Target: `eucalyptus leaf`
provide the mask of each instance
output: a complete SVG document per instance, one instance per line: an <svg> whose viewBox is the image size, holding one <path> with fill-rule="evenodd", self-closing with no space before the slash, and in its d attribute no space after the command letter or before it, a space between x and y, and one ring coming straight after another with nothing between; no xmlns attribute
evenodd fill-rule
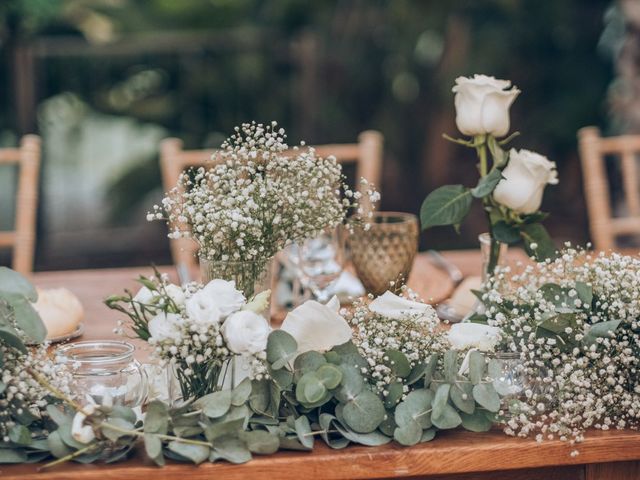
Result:
<svg viewBox="0 0 640 480"><path fill-rule="evenodd" d="M314 351L308 351L297 356L294 363L294 369L299 376L303 375L309 372L315 372L318 368L327 363L327 361L322 353Z"/></svg>
<svg viewBox="0 0 640 480"><path fill-rule="evenodd" d="M483 412L477 411L472 414L469 414L464 412L460 412L460 416L462 420L462 426L467 430L475 432L485 432L490 430L492 426L492 423Z"/></svg>
<svg viewBox="0 0 640 480"><path fill-rule="evenodd" d="M338 422L334 422L335 429L351 442L367 446L380 446L390 442L391 438L378 431L374 431L369 433L357 433L347 428Z"/></svg>
<svg viewBox="0 0 640 480"><path fill-rule="evenodd" d="M344 405L343 413L344 419L348 427L358 433L368 433L374 431L384 419L386 412L383 404L379 397L374 393L368 390L364 390L355 397L355 398Z"/></svg>
<svg viewBox="0 0 640 480"><path fill-rule="evenodd" d="M252 381L252 391L249 400L249 405L253 411L259 414L264 414L269 407L270 401L270 396L269 381L265 379L261 380L256 380Z"/></svg>
<svg viewBox="0 0 640 480"><path fill-rule="evenodd" d="M393 409L403 396L404 392L404 388L402 383L395 382L389 385L387 388L388 395L384 397L384 402L385 408L389 409Z"/></svg>
<svg viewBox="0 0 640 480"><path fill-rule="evenodd" d="M22 353L26 354L28 351L22 340L19 335L13 327L9 326L0 326L0 342L2 342L9 346L14 348Z"/></svg>
<svg viewBox="0 0 640 480"><path fill-rule="evenodd" d="M418 423L414 422L409 422L409 423L401 427L396 428L394 432L394 440L402 445L411 446L419 443L422 436L422 429Z"/></svg>
<svg viewBox="0 0 640 480"><path fill-rule="evenodd" d="M432 413L431 420L433 425L439 429L450 429L458 427L462 423L462 419L456 410L450 405L446 404L440 412L438 416Z"/></svg>
<svg viewBox="0 0 640 480"><path fill-rule="evenodd" d="M279 437L263 430L254 430L256 431L241 432L239 438L245 442L248 449L253 453L269 455L276 452L279 447Z"/></svg>
<svg viewBox="0 0 640 480"><path fill-rule="evenodd" d="M491 412L497 412L500 407L500 399L495 389L492 384L484 383L473 386L473 397L477 403L483 407Z"/></svg>
<svg viewBox="0 0 640 480"><path fill-rule="evenodd" d="M149 433L155 433L166 434L168 430L169 420L168 406L159 400L152 400L147 406L144 422L144 432Z"/></svg>
<svg viewBox="0 0 640 480"><path fill-rule="evenodd" d="M66 423L71 425L73 418L72 416L65 413L61 410L63 406L55 405L50 405L52 404L46 406L46 411L50 418L59 426Z"/></svg>
<svg viewBox="0 0 640 480"><path fill-rule="evenodd" d="M162 443L158 436L154 434L148 433L144 435L144 443L145 451L148 457L152 459L155 459L162 454Z"/></svg>
<svg viewBox="0 0 640 480"><path fill-rule="evenodd" d="M431 426L431 417L430 413L434 396L430 390L422 389L410 392L401 403L397 405L394 415L396 424L401 428L411 423L417 423L423 429Z"/></svg>
<svg viewBox="0 0 640 480"><path fill-rule="evenodd" d="M46 328L39 315L33 307L29 300L25 297L22 297L11 303L14 313L16 324L28 339L33 343L41 343L45 340L47 333Z"/></svg>
<svg viewBox="0 0 640 480"><path fill-rule="evenodd" d="M268 338L266 351L267 355L267 360L272 366L276 370L286 365L296 353L297 349L297 343L293 336L283 330L278 329L271 332Z"/></svg>
<svg viewBox="0 0 640 480"><path fill-rule="evenodd" d="M432 403L433 409L432 413L432 417L438 417L442 415L444 410L447 405L451 384L440 384L437 389Z"/></svg>
<svg viewBox="0 0 640 480"><path fill-rule="evenodd" d="M431 192L426 198L421 206L420 215L421 225L423 230L434 226L453 225L459 225L469 212L473 198L470 190L461 185L447 185L439 188Z"/></svg>
<svg viewBox="0 0 640 480"><path fill-rule="evenodd" d="M178 441L173 441L168 444L169 450L191 461L195 464L199 464L208 459L211 450L208 446L189 444Z"/></svg>
<svg viewBox="0 0 640 480"><path fill-rule="evenodd" d="M321 430L321 437L330 448L335 449L341 449L346 447L350 442L349 440L339 433L334 433L331 431L336 430L335 425L337 422L336 417L327 413L321 413L318 420Z"/></svg>
<svg viewBox="0 0 640 480"><path fill-rule="evenodd" d="M115 442L122 437L132 436L132 433L125 433L120 430L127 430L131 431L135 428L133 424L119 417L112 418L107 418L107 420L101 424L100 430L104 436L113 442ZM75 448L83 447L84 445L80 444L80 446L75 445ZM63 435L63 439L67 444L67 439ZM108 428L111 426L118 428ZM59 428L62 430L63 426Z"/></svg>
<svg viewBox="0 0 640 480"><path fill-rule="evenodd" d="M29 302L37 302L37 292L33 285L29 281L28 279L19 273L6 267L0 267L0 291L6 293L19 295L25 297Z"/></svg>
<svg viewBox="0 0 640 480"><path fill-rule="evenodd" d="M252 459L251 453L243 441L237 438L230 437L221 439L221 441L215 444L210 457L210 461L215 461L219 459L222 459L234 464L240 464L248 462Z"/></svg>
<svg viewBox="0 0 640 480"><path fill-rule="evenodd" d="M424 430L422 433L421 440L420 438L420 443L423 443L428 442L434 439L436 434L436 429L430 428L431 429Z"/></svg>
<svg viewBox="0 0 640 480"><path fill-rule="evenodd" d="M48 435L47 440L51 454L57 458L61 458L66 456L70 454L73 450L63 441L59 430L55 430ZM0 449L0 453L3 451Z"/></svg>
<svg viewBox="0 0 640 480"><path fill-rule="evenodd" d="M357 347L350 340L342 345L336 346L331 350L339 355L341 359L341 364L346 365L357 368L366 368L368 365L366 361L360 354Z"/></svg>
<svg viewBox="0 0 640 480"><path fill-rule="evenodd" d="M242 380L233 390L231 396L231 405L238 406L243 405L248 399L252 391L251 380L247 377Z"/></svg>
<svg viewBox="0 0 640 480"><path fill-rule="evenodd" d="M294 374L288 370L284 369L279 370L270 370L270 374L272 379L278 386L281 390L285 390L289 388L293 382Z"/></svg>
<svg viewBox="0 0 640 480"><path fill-rule="evenodd" d="M456 380L458 371L458 352L455 350L449 350L445 352L444 357L443 367L445 379L449 382L453 382Z"/></svg>
<svg viewBox="0 0 640 480"><path fill-rule="evenodd" d="M314 444L314 439L310 425L309 420L306 416L302 415L295 420L295 429L297 437L299 441L304 447L308 449L312 449Z"/></svg>
<svg viewBox="0 0 640 480"><path fill-rule="evenodd" d="M231 405L231 400L232 392L229 390L222 390L208 394L196 400L194 404L197 408L201 408L206 416L210 418L217 418L222 416L228 412Z"/></svg>
<svg viewBox="0 0 640 480"><path fill-rule="evenodd" d="M477 351L471 351L469 354L469 379L474 385L481 383L485 375L486 367L486 361L484 355Z"/></svg>
<svg viewBox="0 0 640 480"><path fill-rule="evenodd" d="M333 389L337 387L342 380L342 370L336 366L330 364L326 364L319 367L315 374L322 384L328 389Z"/></svg>
<svg viewBox="0 0 640 480"><path fill-rule="evenodd" d="M24 451L20 450L8 449L4 448L0 448L0 464L4 464L23 463L27 460L27 455ZM51 453L55 456L53 452Z"/></svg>
<svg viewBox="0 0 640 480"><path fill-rule="evenodd" d="M19 424L15 424L9 431L9 439L14 443L18 445L24 446L28 446L32 441L30 430L26 426Z"/></svg>
<svg viewBox="0 0 640 480"><path fill-rule="evenodd" d="M458 382L452 386L450 390L450 397L453 403L459 410L468 414L473 414L475 410L475 401L472 394L473 386L472 384L464 382Z"/></svg>
<svg viewBox="0 0 640 480"><path fill-rule="evenodd" d="M335 391L335 395L339 402L345 403L356 397L365 387L365 382L363 376L357 368L353 366L341 364L342 376L341 386Z"/></svg>
<svg viewBox="0 0 640 480"><path fill-rule="evenodd" d="M583 341L586 345L590 345L597 342L597 338L610 338L614 336L616 330L619 326L622 320L609 320L611 321L600 322L590 325L584 337Z"/></svg>
<svg viewBox="0 0 640 480"><path fill-rule="evenodd" d="M579 298L583 302L584 306L590 308L593 300L593 290L591 286L583 282L578 281L575 285L575 289L577 293Z"/></svg>
<svg viewBox="0 0 640 480"><path fill-rule="evenodd" d="M388 349L385 353L385 358L387 359L385 362L396 376L402 378L409 376L411 372L411 367L409 361L405 355L401 351L393 349Z"/></svg>

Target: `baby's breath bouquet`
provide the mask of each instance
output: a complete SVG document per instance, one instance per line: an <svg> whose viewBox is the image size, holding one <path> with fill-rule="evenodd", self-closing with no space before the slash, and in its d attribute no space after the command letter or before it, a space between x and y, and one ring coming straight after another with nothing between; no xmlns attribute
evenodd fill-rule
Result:
<svg viewBox="0 0 640 480"><path fill-rule="evenodd" d="M186 172L180 177L178 184L149 215L149 219L167 219L172 228L170 238L190 237L198 243L201 262L241 262L253 265L255 270L237 285L247 296L254 293L251 283L266 269L270 259L289 243L305 240L342 223L348 213L354 210L356 214L365 215L359 206L360 192L354 192L346 185L341 166L333 156L323 158L318 156L313 148L301 145L290 150L287 144L285 130L275 122L265 125L253 122L235 128L235 132L213 156L211 165ZM377 200L378 194L372 188L367 192L373 201ZM230 275L237 279L240 275Z"/></svg>
<svg viewBox="0 0 640 480"><path fill-rule="evenodd" d="M266 341L270 328L265 318L259 314L267 307L269 291L261 294L248 303L242 293L236 289L234 283L217 279L203 285L192 283L184 287L169 283L167 276L156 273L152 278L140 277L142 287L135 296L128 292L123 296L112 296L105 301L108 306L126 314L131 320L130 327L136 335L154 347L153 355L160 365L170 367L178 382L181 395L170 395L184 399L197 398L221 389L225 384L233 384L234 357L242 356L249 376L259 376L263 369L262 363ZM124 333L122 321L117 329L118 333Z"/></svg>
<svg viewBox="0 0 640 480"><path fill-rule="evenodd" d="M528 381L521 401L514 404L506 426L507 433L523 436L534 435L540 441L546 438L558 438L574 442L582 440L585 429L593 427L605 430L612 428L638 428L640 422L640 259L618 254L595 254L567 246L558 259L536 264L514 273L507 269L498 269L482 299L486 306L487 322L503 329L503 348L519 353Z"/></svg>

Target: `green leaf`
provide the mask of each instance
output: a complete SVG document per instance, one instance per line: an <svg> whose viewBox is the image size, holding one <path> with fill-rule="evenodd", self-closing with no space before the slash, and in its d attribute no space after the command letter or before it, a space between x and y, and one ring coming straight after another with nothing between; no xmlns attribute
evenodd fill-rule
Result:
<svg viewBox="0 0 640 480"><path fill-rule="evenodd" d="M521 229L521 235L524 241L527 254L534 257L538 261L543 261L546 259L555 259L557 256L557 249L545 228L538 223L524 225ZM533 243L538 246L534 249L532 247Z"/></svg>
<svg viewBox="0 0 640 480"><path fill-rule="evenodd" d="M146 453L149 458L154 459L162 455L162 443L160 439L154 434L148 434L148 433L144 435L144 444Z"/></svg>
<svg viewBox="0 0 640 480"><path fill-rule="evenodd" d="M0 448L0 464L24 463L27 459L27 455L24 451L4 448ZM52 454L56 455L52 450Z"/></svg>
<svg viewBox="0 0 640 480"><path fill-rule="evenodd" d="M379 446L384 445L390 442L391 438L378 431L374 431L369 433L357 433L347 428L339 422L334 422L335 429L346 438L352 442L367 446Z"/></svg>
<svg viewBox="0 0 640 480"><path fill-rule="evenodd" d="M404 392L403 385L404 384L396 382L391 384L387 387L388 394L384 398L384 402L385 408L389 409L393 409L398 402L401 398Z"/></svg>
<svg viewBox="0 0 640 480"><path fill-rule="evenodd" d="M437 417L441 416L447 404L449 396L451 385L449 384L442 384L437 388L432 404L433 406L432 417Z"/></svg>
<svg viewBox="0 0 640 480"><path fill-rule="evenodd" d="M431 420L434 426L440 429L450 429L455 428L461 424L462 420L460 416L456 410L450 405L446 404L440 412L439 416L435 416L432 412L432 416Z"/></svg>
<svg viewBox="0 0 640 480"><path fill-rule="evenodd" d="M477 403L483 407L491 412L497 412L500 407L500 399L492 384L483 383L473 386L473 397Z"/></svg>
<svg viewBox="0 0 640 480"><path fill-rule="evenodd" d="M502 243L509 244L514 244L521 240L521 236L520 232L517 227L510 225L504 221L501 220L492 225L492 233L496 240Z"/></svg>
<svg viewBox="0 0 640 480"><path fill-rule="evenodd" d="M293 382L294 374L288 370L284 369L276 370L270 370L270 374L272 379L278 386L281 390L285 390L289 388Z"/></svg>
<svg viewBox="0 0 640 480"><path fill-rule="evenodd" d="M352 366L343 364L341 367L343 376L340 387L335 391L335 395L339 402L346 403L355 398L358 394L362 392L365 387L365 384L363 376L357 368Z"/></svg>
<svg viewBox="0 0 640 480"><path fill-rule="evenodd" d="M29 445L32 441L30 430L26 427L24 425L16 424L9 431L9 437L12 442L19 445L25 446Z"/></svg>
<svg viewBox="0 0 640 480"><path fill-rule="evenodd" d="M385 436L392 437L394 432L397 427L394 417L394 410L387 410L387 417L383 421L378 428Z"/></svg>
<svg viewBox="0 0 640 480"><path fill-rule="evenodd" d="M469 383L463 382L458 382L451 387L450 392L450 397L454 405L460 410L468 414L473 414L475 410L475 402L472 391L474 386Z"/></svg>
<svg viewBox="0 0 640 480"><path fill-rule="evenodd" d="M0 291L5 293L19 295L25 297L29 302L37 302L37 291L29 281L27 278L17 272L6 267L0 267Z"/></svg>
<svg viewBox="0 0 640 480"><path fill-rule="evenodd" d="M401 427L396 428L394 432L394 440L402 445L406 446L410 446L415 445L420 442L422 435L422 428L415 422L409 422L409 423Z"/></svg>
<svg viewBox="0 0 640 480"><path fill-rule="evenodd" d="M11 303L14 312L16 324L24 333L31 343L40 343L45 340L47 333L46 328L39 315L26 297L22 297Z"/></svg>
<svg viewBox="0 0 640 480"><path fill-rule="evenodd" d="M303 375L309 372L315 372L318 368L327 363L327 362L323 354L315 351L310 351L301 354L296 357L294 364L294 369L299 376Z"/></svg>
<svg viewBox="0 0 640 480"><path fill-rule="evenodd" d="M342 380L342 371L338 367L331 364L326 364L317 369L315 374L322 384L328 389L333 389L337 387Z"/></svg>
<svg viewBox="0 0 640 480"><path fill-rule="evenodd" d="M434 396L430 390L420 389L410 392L401 403L397 405L394 416L396 424L400 427L404 427L412 423L417 423L422 429L431 427L430 412Z"/></svg>
<svg viewBox="0 0 640 480"><path fill-rule="evenodd" d="M393 349L388 349L385 353L385 357L389 358L385 362L397 377L404 378L408 376L411 372L411 367L409 362L407 358L401 351Z"/></svg>
<svg viewBox="0 0 640 480"><path fill-rule="evenodd" d="M484 355L477 351L472 351L469 355L469 380L475 385L481 383L485 375L486 367L486 363Z"/></svg>
<svg viewBox="0 0 640 480"><path fill-rule="evenodd" d="M437 367L439 355L433 353L430 357L424 372L424 387L427 388L429 387L432 381L434 373Z"/></svg>
<svg viewBox="0 0 640 480"><path fill-rule="evenodd" d="M593 300L593 290L591 286L583 282L577 281L575 287L577 293L579 298L582 302L586 308L590 308Z"/></svg>
<svg viewBox="0 0 640 480"><path fill-rule="evenodd" d="M436 429L430 428L431 429L424 430L422 433L421 440L420 438L420 443L423 443L428 442L434 439L436 434Z"/></svg>
<svg viewBox="0 0 640 480"><path fill-rule="evenodd" d="M310 425L309 420L306 416L302 415L296 419L294 423L295 427L296 434L299 441L305 448L312 449L314 444L314 439Z"/></svg>
<svg viewBox="0 0 640 480"><path fill-rule="evenodd" d="M368 367L368 364L364 358L360 354L357 347L350 341L349 341L341 345L336 346L331 350L339 355L341 359L340 363L344 365L348 365L352 367L360 368L364 368Z"/></svg>
<svg viewBox="0 0 640 480"><path fill-rule="evenodd" d="M222 416L228 412L231 405L231 398L232 394L230 390L221 390L204 396L195 401L194 404L197 408L201 408L206 416L210 418L217 418Z"/></svg>
<svg viewBox="0 0 640 480"><path fill-rule="evenodd" d="M242 432L241 433L239 438L245 442L247 447L252 453L263 454L267 455L275 453L279 447L279 440L278 436L263 430L254 430L256 431Z"/></svg>
<svg viewBox="0 0 640 480"><path fill-rule="evenodd" d="M478 198L483 198L489 196L493 191L502 178L502 172L498 169L494 169L486 176L481 178L477 186L471 190L473 197Z"/></svg>
<svg viewBox="0 0 640 480"><path fill-rule="evenodd" d="M233 389L231 396L231 405L240 406L244 404L248 399L252 390L251 381L248 377L243 379L237 387Z"/></svg>
<svg viewBox="0 0 640 480"><path fill-rule="evenodd" d="M500 145L493 136L489 135L487 138L487 145L497 167L501 167L507 164L508 158L508 153L503 150Z"/></svg>
<svg viewBox="0 0 640 480"><path fill-rule="evenodd" d="M66 424L60 425L56 432L58 432L62 441L67 446L77 450L85 447L86 445L75 440L71 434L71 424Z"/></svg>
<svg viewBox="0 0 640 480"><path fill-rule="evenodd" d="M133 424L119 417L109 418L101 424L101 431L104 436L113 442L115 442L122 437L127 437L134 435L131 433L125 433L119 430L128 430L132 431L135 428ZM118 430L113 429L108 427L111 425L118 428ZM67 443L67 439L63 436L63 440Z"/></svg>
<svg viewBox="0 0 640 480"><path fill-rule="evenodd" d="M50 418L59 426L63 424L71 424L73 419L71 415L68 415L61 410L62 407L57 405L47 405L46 410Z"/></svg>
<svg viewBox="0 0 640 480"><path fill-rule="evenodd" d="M338 423L335 416L323 412L319 417L319 423L321 430L321 437L330 448L335 449L341 449L346 447L350 441L342 435L338 433L329 433L336 429L335 425Z"/></svg>
<svg viewBox="0 0 640 480"><path fill-rule="evenodd" d="M597 338L610 338L614 337L616 329L618 328L622 320L609 320L611 321L599 322L591 325L587 331L583 341L586 345L590 345L597 342Z"/></svg>
<svg viewBox="0 0 640 480"><path fill-rule="evenodd" d="M48 445L50 451L53 456L57 458L61 458L66 456L72 453L72 449L68 446L65 443L62 439L59 430L55 430L48 435L47 440ZM2 452L1 448L0 452Z"/></svg>
<svg viewBox="0 0 640 480"><path fill-rule="evenodd" d="M374 393L368 390L364 390L353 399L344 405L343 412L344 419L348 427L358 433L368 433L374 431L384 419L386 412L383 404L379 397Z"/></svg>
<svg viewBox="0 0 640 480"><path fill-rule="evenodd" d="M433 226L452 225L459 225L469 212L473 198L470 190L461 185L447 185L439 188L430 193L424 201L421 207L420 216L422 229L424 230Z"/></svg>
<svg viewBox="0 0 640 480"><path fill-rule="evenodd" d="M314 373L311 372L304 375L298 384L296 390L296 396L298 400L304 403L313 403L317 402L325 396L327 392L326 388Z"/></svg>
<svg viewBox="0 0 640 480"><path fill-rule="evenodd" d="M427 371L428 367L428 362L426 363L419 363L414 366L405 381L406 385L412 385L417 382L424 377Z"/></svg>
<svg viewBox="0 0 640 480"><path fill-rule="evenodd" d="M159 400L154 400L148 404L144 421L144 432L149 433L153 433L166 434L168 430L169 419L168 406ZM153 455L151 458L155 458Z"/></svg>
<svg viewBox="0 0 640 480"><path fill-rule="evenodd" d="M267 360L276 371L286 365L295 354L297 350L297 342L291 335L283 330L278 329L270 333L267 343Z"/></svg>
<svg viewBox="0 0 640 480"><path fill-rule="evenodd" d="M561 334L565 333L565 329L569 327L572 328L576 328L577 324L576 315L575 313L562 313L555 315L551 316L543 320L538 326L539 327L556 334Z"/></svg>
<svg viewBox="0 0 640 480"><path fill-rule="evenodd" d="M29 352L21 339L18 334L13 327L6 325L8 326L0 326L0 342L3 342L7 345L14 348L19 351L25 354Z"/></svg>
<svg viewBox="0 0 640 480"><path fill-rule="evenodd" d="M228 438L222 438L214 447L210 457L211 461L222 459L234 464L240 464L248 462L252 459L251 453L246 446L244 442L237 438L230 437Z"/></svg>
<svg viewBox="0 0 640 480"><path fill-rule="evenodd" d="M453 382L456 380L458 371L458 352L455 350L449 350L445 352L443 366L445 378L448 382Z"/></svg>
<svg viewBox="0 0 640 480"><path fill-rule="evenodd" d="M492 423L483 412L477 411L471 414L461 412L460 415L462 419L462 426L467 430L474 432L485 432L490 430L492 426Z"/></svg>
<svg viewBox="0 0 640 480"><path fill-rule="evenodd" d="M173 441L168 444L168 449L173 452L192 461L195 464L199 464L208 459L211 450L208 446L189 444L177 441Z"/></svg>

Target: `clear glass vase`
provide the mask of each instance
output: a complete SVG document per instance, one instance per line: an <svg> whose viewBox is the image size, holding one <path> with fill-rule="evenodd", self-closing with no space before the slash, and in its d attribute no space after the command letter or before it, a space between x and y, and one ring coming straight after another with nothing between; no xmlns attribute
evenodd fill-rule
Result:
<svg viewBox="0 0 640 480"><path fill-rule="evenodd" d="M489 272L491 259L492 242L490 233L486 232L479 235L478 240L479 238L482 260L482 281L484 285L493 272ZM504 266L506 263L506 256L508 249L508 244L497 242L497 266Z"/></svg>
<svg viewBox="0 0 640 480"><path fill-rule="evenodd" d="M202 364L189 367L183 364L177 363L170 364L166 370L168 395L170 404L174 405L182 401L192 398L199 398L210 393L217 391L232 389L235 387L234 377L235 371L235 357L232 357L220 364L214 365ZM187 375L185 372L188 367L190 371Z"/></svg>
<svg viewBox="0 0 640 480"><path fill-rule="evenodd" d="M202 280L205 284L214 279L220 279L228 281L234 281L237 289L241 291L245 296L249 300L256 295L272 288L272 279L273 257L251 261L233 261L211 260L201 257L200 260L200 268ZM264 314L265 318L270 321L270 309L268 308Z"/></svg>
<svg viewBox="0 0 640 480"><path fill-rule="evenodd" d="M490 357L489 364L489 375L497 392L504 398L508 400L518 398L524 390L527 384L527 378L520 353L516 352L497 352Z"/></svg>

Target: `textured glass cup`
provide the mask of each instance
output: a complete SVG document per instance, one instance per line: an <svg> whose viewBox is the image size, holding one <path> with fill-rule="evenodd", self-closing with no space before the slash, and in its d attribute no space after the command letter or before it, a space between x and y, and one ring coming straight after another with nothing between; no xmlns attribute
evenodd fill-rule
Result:
<svg viewBox="0 0 640 480"><path fill-rule="evenodd" d="M418 247L418 221L416 216L408 213L390 212L375 212L368 230L361 226L354 226L354 231L349 237L349 243L351 258L357 274L367 292L376 295L380 295L388 290L397 291L407 282Z"/></svg>
<svg viewBox="0 0 640 480"><path fill-rule="evenodd" d="M67 364L73 376L73 388L78 397L83 400L90 396L97 404L102 404L106 397L110 397L114 405L121 405L131 407L142 405L146 399L147 391L147 381L146 376L139 362L133 357L134 347L130 343L119 341L103 340L105 341L88 341L72 343L58 349L56 353L56 361Z"/></svg>

